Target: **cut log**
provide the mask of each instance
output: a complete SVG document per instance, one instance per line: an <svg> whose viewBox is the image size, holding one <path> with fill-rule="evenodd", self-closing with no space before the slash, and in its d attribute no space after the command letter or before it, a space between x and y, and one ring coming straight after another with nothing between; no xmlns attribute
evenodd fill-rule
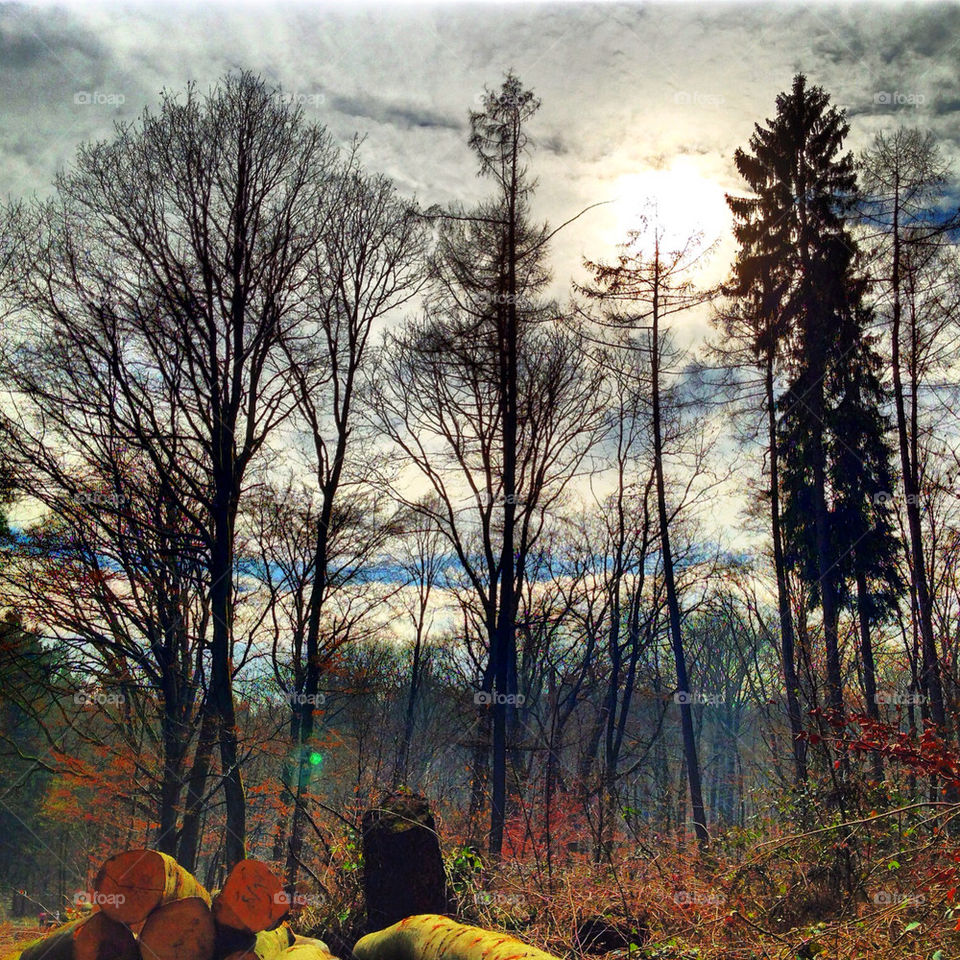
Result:
<svg viewBox="0 0 960 960"><path fill-rule="evenodd" d="M280 956L280 960L336 960L321 941L311 943L305 942L295 944L284 951Z"/></svg>
<svg viewBox="0 0 960 960"><path fill-rule="evenodd" d="M358 941L353 950L355 960L557 960L553 956L508 935L458 923L440 915L429 914L409 917L385 929L366 935Z"/></svg>
<svg viewBox="0 0 960 960"><path fill-rule="evenodd" d="M19 954L20 960L138 960L139 955L136 941L132 933L122 924L111 919L101 912L63 925L44 937L30 943Z"/></svg>
<svg viewBox="0 0 960 960"><path fill-rule="evenodd" d="M277 960L283 952L295 942L295 938L288 925L284 924L272 930L262 931L255 935L247 934L249 941L246 946L232 949L225 953L220 946L224 937L237 936L237 931L227 928L218 928L218 944L217 955L227 960Z"/></svg>
<svg viewBox="0 0 960 960"><path fill-rule="evenodd" d="M215 919L219 925L252 933L272 929L289 914L290 898L285 894L281 882L265 864L256 860L246 859L238 862L231 871L222 889L213 901L213 910Z"/></svg>
<svg viewBox="0 0 960 960"><path fill-rule="evenodd" d="M294 940L292 945L296 946L308 944L316 946L329 953L331 948L323 941L319 939L311 937L299 935L294 935Z"/></svg>
<svg viewBox="0 0 960 960"><path fill-rule="evenodd" d="M104 863L95 881L96 903L111 918L130 924L136 924L145 920L153 910L165 904L184 898L199 898L209 906L210 896L201 884L171 857L160 852L144 849L124 851L112 857Z"/></svg>
<svg viewBox="0 0 960 960"><path fill-rule="evenodd" d="M15 952L4 960L50 960L62 960L73 955L73 937L77 928L84 921L80 918L59 926L26 944L20 952ZM46 945L47 950L37 952Z"/></svg>
<svg viewBox="0 0 960 960"><path fill-rule="evenodd" d="M147 919L140 934L139 943L142 960L210 960L214 955L216 939L216 929L212 914L206 901L198 897L189 897L170 902L155 909Z"/></svg>

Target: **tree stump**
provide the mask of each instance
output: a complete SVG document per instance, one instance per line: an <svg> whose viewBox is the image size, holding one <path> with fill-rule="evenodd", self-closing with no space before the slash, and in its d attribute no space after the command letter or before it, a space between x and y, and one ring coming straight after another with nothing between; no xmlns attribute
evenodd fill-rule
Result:
<svg viewBox="0 0 960 960"><path fill-rule="evenodd" d="M387 927L404 918L419 914L445 913L448 909L445 874L435 822L425 797L407 792L390 793L378 807L367 810L362 819L362 831L364 866L364 888L367 911L368 930L373 931Z"/></svg>

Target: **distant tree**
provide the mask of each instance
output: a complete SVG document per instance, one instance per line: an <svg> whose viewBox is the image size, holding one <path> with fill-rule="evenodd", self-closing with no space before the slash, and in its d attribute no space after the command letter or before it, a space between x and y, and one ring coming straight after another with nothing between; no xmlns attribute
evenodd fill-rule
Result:
<svg viewBox="0 0 960 960"><path fill-rule="evenodd" d="M13 501L15 497L15 489L12 470L4 451L0 448L0 538L6 538L11 533L6 509Z"/></svg>
<svg viewBox="0 0 960 960"><path fill-rule="evenodd" d="M701 849L710 844L701 786L701 776L690 699L690 688L682 627L682 616L676 580L674 550L671 540L671 508L668 502L665 436L667 413L664 407L665 381L662 360L669 318L710 300L713 292L696 289L690 277L704 253L696 236L671 249L665 243L664 225L655 218L622 245L617 260L611 264L586 262L593 275L593 284L581 289L588 296L610 307L603 323L617 349L649 350L649 396L651 412L650 435L655 485L657 525L671 643L678 688L684 753L694 828ZM649 251L641 243L649 238Z"/></svg>
<svg viewBox="0 0 960 960"><path fill-rule="evenodd" d="M294 888L300 863L306 813L300 801L310 776L311 740L324 663L335 644L321 636L321 624L332 597L343 584L345 542L351 542L355 575L397 530L387 517L386 504L371 491L372 462L378 455L376 436L365 435L358 405L360 385L374 356L373 331L378 321L403 307L420 291L426 275L424 225L415 207L399 197L388 179L363 173L355 146L333 172L329 205L332 211L319 233L319 241L311 254L308 292L311 314L285 340L290 384L297 406L295 423L311 456L304 468L317 499L310 516L312 552L299 572L309 580L302 590L306 616L304 633L294 633L291 734L298 747L298 778L290 790L295 799L287 851L287 884Z"/></svg>
<svg viewBox="0 0 960 960"><path fill-rule="evenodd" d="M405 551L396 559L396 565L405 573L407 584L402 593L403 601L402 608L412 633L408 686L393 781L394 789L407 785L409 774L411 749L414 739L418 702L429 671L432 652L429 642L435 616L436 596L443 584L443 570L448 560L445 550L446 542L441 531L433 526L425 526L423 519L417 518L412 529L405 531Z"/></svg>

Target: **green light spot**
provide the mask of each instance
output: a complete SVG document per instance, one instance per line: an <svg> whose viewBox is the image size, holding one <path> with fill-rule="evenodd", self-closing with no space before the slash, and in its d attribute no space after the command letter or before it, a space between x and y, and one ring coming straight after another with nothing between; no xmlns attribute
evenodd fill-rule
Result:
<svg viewBox="0 0 960 960"><path fill-rule="evenodd" d="M316 752L312 752L309 757L309 763L314 766L317 766L321 764L323 759L322 754Z"/></svg>

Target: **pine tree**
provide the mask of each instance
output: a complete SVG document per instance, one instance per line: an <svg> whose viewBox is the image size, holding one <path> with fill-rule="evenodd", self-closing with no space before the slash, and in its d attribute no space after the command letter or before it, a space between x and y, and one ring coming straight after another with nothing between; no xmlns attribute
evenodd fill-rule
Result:
<svg viewBox="0 0 960 960"><path fill-rule="evenodd" d="M892 573L896 546L883 493L890 488L889 455L877 356L867 332L871 317L863 302L867 285L858 268L858 249L847 224L858 198L853 155L840 153L849 128L842 113L830 105L828 95L798 75L790 92L777 97L777 116L764 127L757 126L746 151L738 150L734 160L756 197L732 203L742 249L735 272L740 292L759 295L769 316L778 318L773 331L780 366L788 386L777 402L785 561L808 584L810 601L821 606L826 657L828 706L839 721L844 713L843 676L837 626L842 606L851 600L850 581L883 585L872 602L891 595L897 585ZM874 615L864 594L864 612Z"/></svg>

